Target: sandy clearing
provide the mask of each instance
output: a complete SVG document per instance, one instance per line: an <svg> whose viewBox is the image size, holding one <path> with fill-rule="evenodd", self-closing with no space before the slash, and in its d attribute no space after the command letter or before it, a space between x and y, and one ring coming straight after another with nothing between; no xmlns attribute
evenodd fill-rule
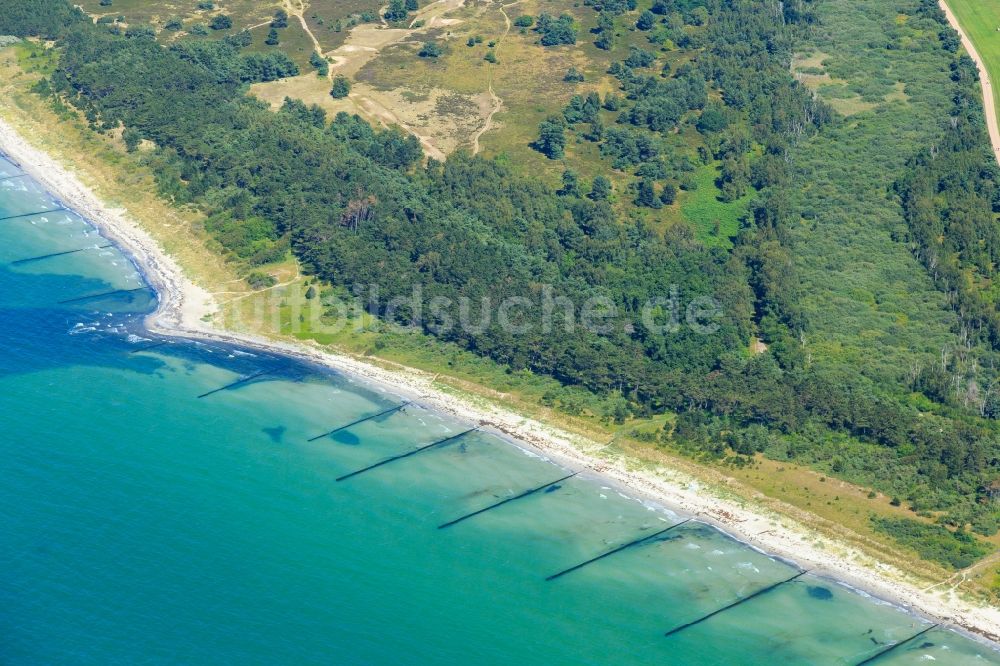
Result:
<svg viewBox="0 0 1000 666"><path fill-rule="evenodd" d="M461 24L459 19L442 19L443 15L464 5L466 0L437 0L418 11L408 28L391 28L383 21L379 24L361 24L351 29L344 44L323 55L334 58L329 74L330 79L339 74L353 79L357 72L387 47L409 40L412 36L422 34L437 26ZM349 95L348 99L353 102L358 113L386 127L396 125L419 140L427 156L442 162L447 157L434 138L418 131L411 125L405 123L391 110L359 89ZM298 0L300 7L298 15L310 37L318 44L306 25L303 16L307 4L305 0ZM296 0L284 0L289 7ZM420 20L424 22L421 27L415 27Z"/></svg>
<svg viewBox="0 0 1000 666"><path fill-rule="evenodd" d="M416 131L413 127L402 121L394 112L372 97L352 92L349 97L367 117L374 118L381 124L388 127L397 126L418 139L427 156L441 162L445 161L447 157L444 152L434 144L432 138Z"/></svg>

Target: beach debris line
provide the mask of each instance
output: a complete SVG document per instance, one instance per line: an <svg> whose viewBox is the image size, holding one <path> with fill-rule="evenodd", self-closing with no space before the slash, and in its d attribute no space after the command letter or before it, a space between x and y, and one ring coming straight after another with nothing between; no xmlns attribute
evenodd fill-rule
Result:
<svg viewBox="0 0 1000 666"><path fill-rule="evenodd" d="M579 472L574 472L556 480L548 482L544 484L499 501L495 503L442 524L437 527L443 529L506 504L526 497L556 485L573 477L579 474Z"/></svg>
<svg viewBox="0 0 1000 666"><path fill-rule="evenodd" d="M417 448L402 454L390 457L363 468L338 477L335 481L340 482L382 466L417 454L452 442L480 429L481 426L477 426L457 434Z"/></svg>
<svg viewBox="0 0 1000 666"><path fill-rule="evenodd" d="M879 658L901 646L914 640L934 629L940 625L935 623L910 637L901 641L895 643L881 650L874 655L863 660L857 663L856 666L861 666L872 663L879 659Z"/></svg>
<svg viewBox="0 0 1000 666"><path fill-rule="evenodd" d="M632 547L649 541L687 523L693 520L689 518L674 524L666 528L648 535L643 536L583 562L546 577L546 581L551 581L578 570L588 565Z"/></svg>
<svg viewBox="0 0 1000 666"><path fill-rule="evenodd" d="M224 386L207 392L197 396L198 399L204 398L220 392L232 389L250 382L260 377L267 375L272 374L273 370L262 370L247 376L239 379Z"/></svg>
<svg viewBox="0 0 1000 666"><path fill-rule="evenodd" d="M401 410L413 402L408 400L400 404L393 407L371 415L366 416L309 439L306 441L311 442L328 437L359 424L379 417L388 415Z"/></svg>
<svg viewBox="0 0 1000 666"><path fill-rule="evenodd" d="M64 300L58 302L60 305L80 302L112 296L128 294L143 291L147 291L152 290L147 286L129 289L121 289L87 295Z"/></svg>
<svg viewBox="0 0 1000 666"><path fill-rule="evenodd" d="M12 265L17 265L35 262L51 258L62 256L69 255L94 249L106 249L114 247L113 243L99 246L92 246L65 251L52 253L16 260L11 262Z"/></svg>
<svg viewBox="0 0 1000 666"><path fill-rule="evenodd" d="M61 206L55 208L27 213L6 216L0 217L0 221L9 220L20 218L32 217L38 215L58 212L68 210L67 208Z"/></svg>
<svg viewBox="0 0 1000 666"><path fill-rule="evenodd" d="M666 632L665 636L669 637L679 632L698 624L732 608L769 592L785 584L793 581L808 573L808 570L804 570L789 578L770 585L723 607L707 614L697 619L674 628Z"/></svg>

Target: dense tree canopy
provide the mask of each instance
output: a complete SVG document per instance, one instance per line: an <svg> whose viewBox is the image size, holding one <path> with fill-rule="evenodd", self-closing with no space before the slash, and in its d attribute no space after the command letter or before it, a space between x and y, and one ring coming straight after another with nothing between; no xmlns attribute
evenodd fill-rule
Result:
<svg viewBox="0 0 1000 666"><path fill-rule="evenodd" d="M20 37L39 36L51 39L57 38L72 26L89 20L82 11L64 0L5 0L0 18L0 33Z"/></svg>

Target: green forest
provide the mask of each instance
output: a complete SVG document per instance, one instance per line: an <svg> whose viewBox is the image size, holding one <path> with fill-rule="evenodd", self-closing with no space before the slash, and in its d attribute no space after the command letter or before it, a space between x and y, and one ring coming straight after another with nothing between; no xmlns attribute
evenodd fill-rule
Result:
<svg viewBox="0 0 1000 666"><path fill-rule="evenodd" d="M570 134L598 144L608 168L635 174L635 206L661 207L688 186L695 163L719 163L722 199L754 196L730 247L705 244L684 224L656 230L637 218L620 219L600 178L584 188L570 171L555 191L508 163L457 153L444 162L424 160L418 141L398 130L376 130L358 116L336 115L291 99L277 113L245 94L247 84L297 73L296 65L280 55L246 54L240 34L213 41L190 37L164 47L149 32L94 25L64 0L11 0L0 18L0 33L56 39L58 66L36 91L76 107L98 133L119 130L156 145L151 155L162 197L204 210L210 230L230 254L252 267L293 254L310 274L355 293L368 311L518 370L526 369L602 395L622 396L620 421L670 412L678 416L655 440L697 457L746 459L757 454L803 463L898 498L945 527L926 530L895 524L878 526L929 557L958 568L982 555L965 530L992 536L1000 527L1000 510L990 490L1000 478L1000 389L996 369L1000 330L995 273L1000 252L998 170L988 147L975 73L933 0L900 0L885 6L867 3L864 21L824 0L658 0L647 12L627 3L590 3L608 34L626 22L649 34L650 50L631 49L611 67L619 92L581 94L541 125L535 149L555 158ZM874 109L849 116L839 112L792 74L793 57L800 49L829 53L825 67L845 90ZM643 304L669 296L683 306L709 296L722 307L710 333L674 324L666 304L648 317ZM468 316L460 303L498 303L511 298L525 299L509 316L522 333L494 319L473 327L449 325ZM597 297L606 305L601 327L566 326L558 303L582 304ZM543 46L582 39L562 17L534 21ZM696 57L674 70L658 65L657 48L682 42ZM703 154L678 149L670 139L681 127L698 131ZM899 83L909 101L886 102ZM418 313L409 303L416 284L422 301ZM750 342L760 338L768 351L753 355Z"/></svg>

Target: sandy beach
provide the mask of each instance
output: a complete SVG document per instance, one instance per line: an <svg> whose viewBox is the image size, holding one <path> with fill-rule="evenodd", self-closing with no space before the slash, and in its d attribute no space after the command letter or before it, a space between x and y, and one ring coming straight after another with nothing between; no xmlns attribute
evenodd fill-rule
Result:
<svg viewBox="0 0 1000 666"><path fill-rule="evenodd" d="M389 369L356 357L333 353L316 345L271 340L214 329L202 319L216 309L211 294L191 281L178 265L126 211L105 206L71 171L25 141L13 127L0 119L0 148L63 202L88 219L130 256L159 294L159 306L146 323L152 333L244 345L309 361L379 386L392 393L419 400L421 404L501 434L585 476L598 477L626 493L642 497L712 525L765 552L796 562L801 566L974 636L1000 642L1000 608L967 603L945 584L923 591L908 574L852 547L838 543L788 517L728 498L721 488L708 488L681 470L665 468L637 471L621 460L609 461L599 457L603 444L558 429L482 400L453 395L435 387L433 374L405 368Z"/></svg>

